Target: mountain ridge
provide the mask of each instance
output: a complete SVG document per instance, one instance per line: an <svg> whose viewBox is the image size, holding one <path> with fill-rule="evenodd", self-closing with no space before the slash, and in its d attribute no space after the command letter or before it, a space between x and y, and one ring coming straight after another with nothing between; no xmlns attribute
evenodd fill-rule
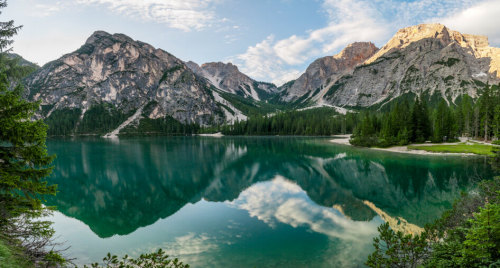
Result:
<svg viewBox="0 0 500 268"><path fill-rule="evenodd" d="M211 62L200 65L191 61L184 62L168 52L122 34L112 34L102 31L95 31L80 48L42 66L24 80L28 99L41 102L42 106L38 118L58 117L52 122L67 121L65 133L96 133L112 135L121 134L146 127L147 131L162 131L179 127L171 124L197 124L203 126L210 126L244 120L250 115L274 113L278 109L293 109L309 107L328 106L342 111L372 107L381 107L401 97L423 96L429 99L443 98L452 106L463 94L476 98L478 90L488 84L500 83L500 48L490 47L487 37L460 33L440 24L421 24L401 29L380 49L370 42L357 42L350 44L337 54L316 59L299 78L288 82L278 88L274 84L256 81L240 71L233 63ZM86 116L90 110L93 116L104 113L110 118L103 120L111 123L106 127L97 129L88 126L100 120Z"/></svg>
<svg viewBox="0 0 500 268"><path fill-rule="evenodd" d="M253 79L239 71L238 67L230 62L229 63L217 62L211 62L205 63L200 66L196 63L189 60L186 64L192 71L199 75L204 77L212 83L212 85L225 92L239 95L246 98L249 97L257 101L264 100L278 91L277 87L273 83L260 82Z"/></svg>
<svg viewBox="0 0 500 268"><path fill-rule="evenodd" d="M111 114L115 112L130 116L139 109L145 108L142 117L154 120L168 116L184 123L196 123L202 125L210 125L223 120L222 111L209 91L206 82L196 75L180 60L169 53L142 42L138 42L123 34L111 34L101 31L96 31L87 40L84 45L74 52L69 53L54 61L48 63L24 80L29 93L28 98L32 100L40 100L42 105L51 107L42 117L50 117L54 111L62 109L78 109L80 113L79 118L85 120L86 113L96 105L110 106L105 109ZM118 127L120 122L115 122L112 127Z"/></svg>
<svg viewBox="0 0 500 268"><path fill-rule="evenodd" d="M449 105L454 103L456 99L465 94L475 98L478 90L488 84L495 84L500 82L499 70L500 48L490 47L487 37L460 33L449 29L441 24L421 24L400 29L382 48L361 63L357 64L350 73L346 73L333 79L320 79L318 84L321 89L321 94L310 89L303 87L295 92L303 92L294 98L304 105L313 106L332 106L356 109L384 105L404 95L419 96L423 94L431 101L441 97L445 99ZM313 66L314 62L308 68Z"/></svg>

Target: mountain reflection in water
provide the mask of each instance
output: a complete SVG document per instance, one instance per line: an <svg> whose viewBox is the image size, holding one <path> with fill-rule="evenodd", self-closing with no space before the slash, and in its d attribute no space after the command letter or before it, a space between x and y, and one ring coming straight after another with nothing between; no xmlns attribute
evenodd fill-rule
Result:
<svg viewBox="0 0 500 268"><path fill-rule="evenodd" d="M117 250L129 253L162 246L172 255L184 256L193 263L206 267L211 260L215 266L228 265L249 253L267 259L280 259L279 264L286 264L286 259L298 265L299 258L309 263L311 256L321 259L323 263L334 265L360 263L371 248L371 239L382 219L364 202L368 201L392 217L402 218L415 225L422 226L436 218L449 207L461 191L471 189L478 179L492 177L492 172L484 157L455 157L416 156L374 151L330 144L327 139L302 138L256 137L251 138L159 137L124 139L113 141L98 139L52 140L48 142L49 152L57 154L56 167L50 181L58 185L59 193L47 201L47 205L56 205L60 213L85 223L105 244L108 238L121 241ZM348 260L339 258L334 264L317 256L352 254L356 251L362 251L361 255ZM232 258L203 257L203 253L221 249L230 250ZM161 225L174 233L156 238L151 230ZM273 248L287 245L286 256ZM296 241L310 245L292 248ZM55 220L56 231L63 221ZM260 266L258 257L253 265ZM199 225L202 231L194 232ZM259 239L266 240L264 247ZM142 233L141 238L132 238Z"/></svg>

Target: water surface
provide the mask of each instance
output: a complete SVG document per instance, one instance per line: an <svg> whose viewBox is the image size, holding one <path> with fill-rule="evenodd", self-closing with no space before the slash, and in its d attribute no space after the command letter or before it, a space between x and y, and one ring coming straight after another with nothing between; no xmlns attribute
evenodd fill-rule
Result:
<svg viewBox="0 0 500 268"><path fill-rule="evenodd" d="M372 249L372 239L377 233L376 229L387 217L421 226L436 219L462 191L473 189L476 181L493 176L485 157L419 156L361 149L332 144L323 138L253 137L230 138L192 137L156 137L109 140L96 138L53 140L48 141L49 152L57 154L56 167L50 181L58 185L59 195L48 200L46 205L55 205L59 209L52 218L59 239L72 246L65 254L78 258L77 263L87 263L99 260L107 253L136 255L162 247L170 254L195 267L360 267Z"/></svg>

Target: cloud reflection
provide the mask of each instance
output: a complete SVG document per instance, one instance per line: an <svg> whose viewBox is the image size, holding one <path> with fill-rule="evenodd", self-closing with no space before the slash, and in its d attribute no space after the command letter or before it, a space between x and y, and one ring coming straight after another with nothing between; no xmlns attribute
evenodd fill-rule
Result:
<svg viewBox="0 0 500 268"><path fill-rule="evenodd" d="M332 238L338 238L344 240L358 241L365 240L369 237L373 237L377 232L377 227L381 222L380 218L376 217L370 221L354 221L345 216L338 210L332 207L324 207L316 204L307 196L306 192L297 185L281 176L276 176L273 180L266 182L256 184L242 192L236 201L228 203L234 206L248 211L251 217L255 217L272 227L276 227L277 223L283 223L295 227L306 227L315 232L327 235Z"/></svg>

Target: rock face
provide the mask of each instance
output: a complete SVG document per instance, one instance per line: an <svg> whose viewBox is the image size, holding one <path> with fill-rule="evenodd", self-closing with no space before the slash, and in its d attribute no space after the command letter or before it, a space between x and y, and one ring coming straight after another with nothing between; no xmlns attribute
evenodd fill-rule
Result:
<svg viewBox="0 0 500 268"><path fill-rule="evenodd" d="M357 42L349 45L337 55L320 58L314 61L298 79L291 83L290 82L281 87L285 94L281 95L281 100L287 102L294 101L302 97L321 96L320 91L333 81L335 81L340 77L353 71L354 67L362 63L376 53L378 49L373 43L367 42Z"/></svg>
<svg viewBox="0 0 500 268"><path fill-rule="evenodd" d="M239 71L237 67L231 63L213 62L202 64L201 66L191 61L186 63L189 68L194 72L210 81L210 83L220 90L247 98L251 98L258 101L267 99L277 93L277 88L274 84L256 81Z"/></svg>
<svg viewBox="0 0 500 268"><path fill-rule="evenodd" d="M213 97L206 81L194 74L183 62L172 55L160 49L156 49L148 44L133 40L122 34L114 34L98 31L88 38L85 44L79 49L45 65L26 79L25 84L29 92L28 98L34 100L40 100L43 107L48 107L42 115L48 117L57 110L64 109L76 109L81 111L80 120L85 118L87 112L97 105L103 105L118 112L129 116L135 113L135 118L128 123L132 123L142 118L156 119L170 116L183 123L190 123L194 122L205 125L223 120L222 112Z"/></svg>
<svg viewBox="0 0 500 268"><path fill-rule="evenodd" d="M336 55L316 59L297 80L291 81L278 88L273 84L255 81L239 71L235 64L218 62L206 63L200 66L193 62L184 62L165 51L121 34L111 34L100 31L94 33L81 48L39 68L24 81L28 99L41 101L42 106L38 115L57 125L58 133L88 133L119 134L122 129L141 126L141 122L145 122L148 130L180 129L178 122L210 125L245 120L252 111L259 111L265 101L275 105L282 104L297 107L320 105L334 106L338 109L370 107L374 105L381 107L401 97L423 96L432 101L443 98L450 104L456 103L464 93L476 98L478 89L500 82L500 48L489 47L487 37L459 33L439 24L424 24L401 29L380 49L370 42L354 42Z"/></svg>
<svg viewBox="0 0 500 268"><path fill-rule="evenodd" d="M453 31L440 24L424 24L406 28L399 30L391 40L361 65L357 66L351 74L344 75L335 81L328 89L321 101L330 105L361 108L376 105L382 106L401 96L408 95L412 96L421 95L432 101L442 97L450 104L454 103L459 97L466 94L476 98L478 89L483 87L486 83L495 84L500 82L500 48L489 47L488 41L485 36L468 35Z"/></svg>

